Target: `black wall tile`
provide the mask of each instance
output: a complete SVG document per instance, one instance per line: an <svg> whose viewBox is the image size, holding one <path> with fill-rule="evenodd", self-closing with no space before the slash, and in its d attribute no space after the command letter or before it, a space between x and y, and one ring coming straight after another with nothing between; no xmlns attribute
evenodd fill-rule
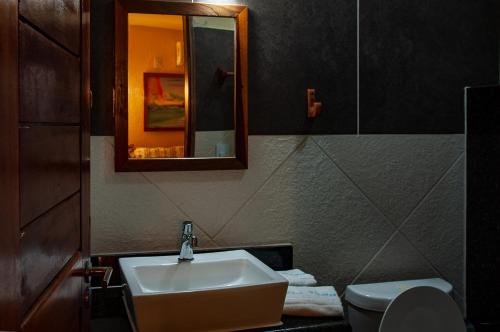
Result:
<svg viewBox="0 0 500 332"><path fill-rule="evenodd" d="M463 90L464 86L494 84L498 83L498 7L493 0L480 1L468 0L401 0L397 1L377 0L360 0L360 125L362 133L464 133L464 115Z"/></svg>
<svg viewBox="0 0 500 332"><path fill-rule="evenodd" d="M91 115L91 134L94 136L114 136L114 121L112 113L113 105L114 67L114 0L96 0L91 2L91 67L91 87L93 95L93 105Z"/></svg>
<svg viewBox="0 0 500 332"><path fill-rule="evenodd" d="M394 2L378 0L360 0L360 133L377 133L382 134L463 133L463 88L470 85L496 84L498 80L498 3L493 0L476 1L470 0L403 0ZM357 109L356 98L356 0L247 0L250 11L249 48L249 118L250 134L336 134L356 132ZM92 135L113 135L112 101L113 69L113 0L97 0L93 3L92 20L93 29L92 62L94 102L92 117ZM317 88L318 99L324 103L324 113L316 120L307 120L305 90L309 87Z"/></svg>
<svg viewBox="0 0 500 332"><path fill-rule="evenodd" d="M249 69L249 130L251 134L355 133L357 120L356 109L356 0L249 0L250 15L249 30ZM323 113L315 120L308 120L306 116L306 91L309 87L317 89L317 97L323 104Z"/></svg>
<svg viewBox="0 0 500 332"><path fill-rule="evenodd" d="M466 270L467 308L468 318L477 323L485 323L500 322L498 314L500 310L500 290L498 279L500 272L500 249L499 245L500 233L500 122L500 86L467 89L467 213Z"/></svg>

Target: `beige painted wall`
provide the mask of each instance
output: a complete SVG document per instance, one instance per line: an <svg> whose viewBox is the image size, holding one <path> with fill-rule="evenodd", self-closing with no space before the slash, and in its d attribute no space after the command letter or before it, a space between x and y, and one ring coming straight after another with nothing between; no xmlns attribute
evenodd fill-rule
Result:
<svg viewBox="0 0 500 332"><path fill-rule="evenodd" d="M143 73L148 72L158 72L184 74L184 66L176 66L176 42L183 40L183 31L140 26L129 26L129 68L128 72L129 94L129 144L134 144L138 147L151 147L184 145L184 130L172 131L148 132L144 132L144 92ZM154 67L154 57L158 57L162 59L162 65L158 68Z"/></svg>

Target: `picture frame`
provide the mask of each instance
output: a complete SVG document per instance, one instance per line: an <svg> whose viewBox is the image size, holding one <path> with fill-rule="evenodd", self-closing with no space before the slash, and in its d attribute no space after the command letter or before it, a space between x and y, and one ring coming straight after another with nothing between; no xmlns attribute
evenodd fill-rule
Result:
<svg viewBox="0 0 500 332"><path fill-rule="evenodd" d="M228 170L239 170L248 168L248 23L249 11L247 6L181 2L169 0L152 1L148 0L114 0L115 17L114 24L115 30L114 51L115 78L114 82L115 90L114 108L115 112L114 122L115 126L115 172L152 172L175 171ZM236 24L235 39L235 64L234 73L235 95L234 105L235 123L235 157L205 158L190 157L186 158L154 159L135 159L129 158L129 153L128 92L129 87L128 76L128 13L138 13L172 15L183 15L185 20L192 16L227 17L234 17ZM191 61L187 57L191 52L185 52L185 70L186 94L186 128L190 128L190 117L194 115L190 110L192 106L194 93L191 89L190 68ZM186 33L185 48L189 48L189 33ZM187 142L193 131L188 135Z"/></svg>
<svg viewBox="0 0 500 332"><path fill-rule="evenodd" d="M185 130L185 118L186 114L185 109L186 105L185 98L185 79L184 74L166 73L144 73L144 131L160 131L181 130Z"/></svg>

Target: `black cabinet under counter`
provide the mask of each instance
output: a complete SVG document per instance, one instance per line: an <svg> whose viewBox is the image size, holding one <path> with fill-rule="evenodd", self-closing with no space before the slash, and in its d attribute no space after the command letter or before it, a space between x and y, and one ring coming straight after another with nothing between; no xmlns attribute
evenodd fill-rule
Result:
<svg viewBox="0 0 500 332"><path fill-rule="evenodd" d="M127 317L126 310L122 298L122 282L118 259L122 257L173 255L177 252L146 253L124 255L102 256L96 256L92 258L93 266L105 265L114 267L114 274L109 288L105 289L100 288L97 283L93 286L91 307L92 315L92 332L133 332ZM305 331L317 331L350 332L351 328L345 319L332 317L316 318L283 316L282 320L283 325L275 327L247 330L251 332ZM231 248L204 250L197 251L198 253L203 252L209 252L225 250L244 249L256 257L274 270L288 270L293 268L293 249L291 245L278 245L276 246L266 246L239 248Z"/></svg>

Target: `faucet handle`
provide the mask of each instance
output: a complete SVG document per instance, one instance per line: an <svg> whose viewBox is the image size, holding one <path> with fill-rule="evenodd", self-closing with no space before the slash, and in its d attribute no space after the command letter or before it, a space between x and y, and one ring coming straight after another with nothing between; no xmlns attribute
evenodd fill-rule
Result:
<svg viewBox="0 0 500 332"><path fill-rule="evenodd" d="M197 247L198 245L198 238L194 235L192 235L191 239L191 243L192 247Z"/></svg>

